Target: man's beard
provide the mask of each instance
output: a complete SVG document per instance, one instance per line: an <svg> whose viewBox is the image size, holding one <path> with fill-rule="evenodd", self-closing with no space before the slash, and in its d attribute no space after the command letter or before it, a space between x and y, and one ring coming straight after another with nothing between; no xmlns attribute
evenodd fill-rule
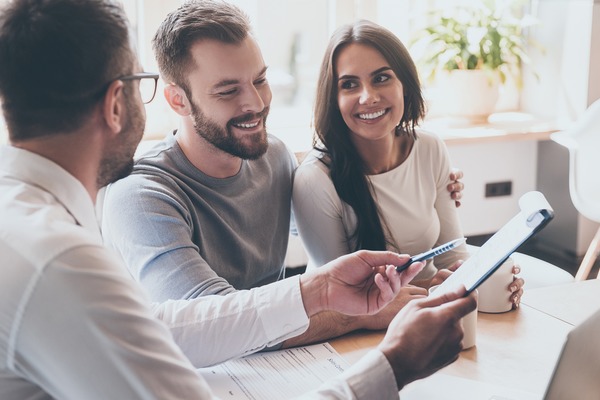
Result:
<svg viewBox="0 0 600 400"><path fill-rule="evenodd" d="M268 143L266 129L266 120L269 110L268 106L263 109L260 113L248 114L229 120L225 129L224 129L205 115L193 102L191 102L192 116L196 133L217 148L229 154L242 159L254 160L260 158L267 151ZM238 124L257 119L255 118L262 118L263 128L261 131L252 134L248 133L241 138L235 137L232 131L233 124Z"/></svg>
<svg viewBox="0 0 600 400"><path fill-rule="evenodd" d="M135 107L136 101L130 93L128 96L126 91L125 103L127 112L125 125L122 129L118 136L119 142L112 148L107 149L101 161L97 182L99 188L103 187L127 176L133 171L134 162L133 157L144 131L145 123L145 117L143 112L140 107Z"/></svg>

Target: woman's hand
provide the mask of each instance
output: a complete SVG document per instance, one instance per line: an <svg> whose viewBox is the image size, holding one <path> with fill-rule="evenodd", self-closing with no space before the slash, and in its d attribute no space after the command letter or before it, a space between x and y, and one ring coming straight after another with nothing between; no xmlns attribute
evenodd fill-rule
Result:
<svg viewBox="0 0 600 400"><path fill-rule="evenodd" d="M518 264L514 264L512 272L513 274L513 280L507 288L510 293L509 298L512 304L512 310L517 309L520 305L520 301L523 294L524 279L516 275L522 271ZM441 269L429 280L422 280L410 282L414 285L427 289L440 284L445 281L448 277L462 265L463 261L459 260L452 266L446 269Z"/></svg>
<svg viewBox="0 0 600 400"><path fill-rule="evenodd" d="M463 171L457 168L452 168L450 175L450 179L451 183L447 185L447 189L450 193L451 197L455 202L455 205L457 208L461 206L462 191L464 188L464 184L459 180L463 178Z"/></svg>
<svg viewBox="0 0 600 400"><path fill-rule="evenodd" d="M463 260L458 260L455 264L445 269L439 269L436 273L431 279L427 280L412 280L411 284L427 289L440 284L443 282L455 271L463 264Z"/></svg>
<svg viewBox="0 0 600 400"><path fill-rule="evenodd" d="M514 264L513 269L513 280L509 286L508 290L511 292L510 299L512 303L512 309L516 309L519 307L521 298L523 294L524 279L517 276L516 275L520 273L521 269L518 264Z"/></svg>

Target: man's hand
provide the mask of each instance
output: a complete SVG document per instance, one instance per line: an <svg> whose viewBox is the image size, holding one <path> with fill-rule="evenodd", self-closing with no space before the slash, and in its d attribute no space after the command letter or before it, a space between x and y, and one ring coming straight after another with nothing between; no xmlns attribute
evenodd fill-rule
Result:
<svg viewBox="0 0 600 400"><path fill-rule="evenodd" d="M387 329L392 320L402 308L411 301L417 299L427 297L428 291L421 287L410 285L401 288L394 300L387 305L380 311L376 314L363 317L360 327L361 329L376 330L380 330Z"/></svg>
<svg viewBox="0 0 600 400"><path fill-rule="evenodd" d="M373 314L379 311L397 296L402 286L406 286L423 268L423 263L414 263L406 270L401 273L396 272L395 267L408 261L409 255L401 255L391 252L378 252L362 250L351 254L343 256L305 274L300 277L300 285L305 308L309 317L319 312L326 310L334 311L348 315L358 315Z"/></svg>
<svg viewBox="0 0 600 400"><path fill-rule="evenodd" d="M457 168L452 168L450 175L450 179L452 182L448 184L447 189L450 193L452 199L455 200L455 204L457 208L461 205L460 199L462 198L462 191L464 188L464 184L459 180L463 178L463 171Z"/></svg>
<svg viewBox="0 0 600 400"><path fill-rule="evenodd" d="M463 331L459 320L477 307L474 293L464 298L465 292L464 287L455 292L436 297L414 300L407 304L392 321L385 337L378 347L387 358L394 371L399 390L408 383L427 376L456 360L462 347Z"/></svg>

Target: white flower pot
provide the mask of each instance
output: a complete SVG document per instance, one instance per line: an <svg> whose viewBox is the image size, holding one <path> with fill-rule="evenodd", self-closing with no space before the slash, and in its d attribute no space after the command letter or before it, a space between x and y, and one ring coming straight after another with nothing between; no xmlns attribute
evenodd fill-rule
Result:
<svg viewBox="0 0 600 400"><path fill-rule="evenodd" d="M493 71L479 70L453 70L446 73L440 74L438 82L439 86L439 111L448 116L465 118L475 122L483 122L487 121L488 116L493 113L499 96L499 75Z"/></svg>

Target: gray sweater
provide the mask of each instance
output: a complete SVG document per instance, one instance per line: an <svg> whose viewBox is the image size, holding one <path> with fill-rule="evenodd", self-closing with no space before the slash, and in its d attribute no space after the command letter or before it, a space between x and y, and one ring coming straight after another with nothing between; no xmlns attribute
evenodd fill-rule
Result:
<svg viewBox="0 0 600 400"><path fill-rule="evenodd" d="M244 161L237 175L223 179L209 177L194 167L186 157L177 143L174 135L170 135L137 161L132 175L113 184L107 190L102 213L102 229L106 242L122 256L131 274L145 286L153 301L163 301L169 299L187 299L205 295L230 293L236 289L245 289L276 281L281 275L287 246L290 221L290 205L295 159L279 139L269 135L269 149L259 160Z"/></svg>

